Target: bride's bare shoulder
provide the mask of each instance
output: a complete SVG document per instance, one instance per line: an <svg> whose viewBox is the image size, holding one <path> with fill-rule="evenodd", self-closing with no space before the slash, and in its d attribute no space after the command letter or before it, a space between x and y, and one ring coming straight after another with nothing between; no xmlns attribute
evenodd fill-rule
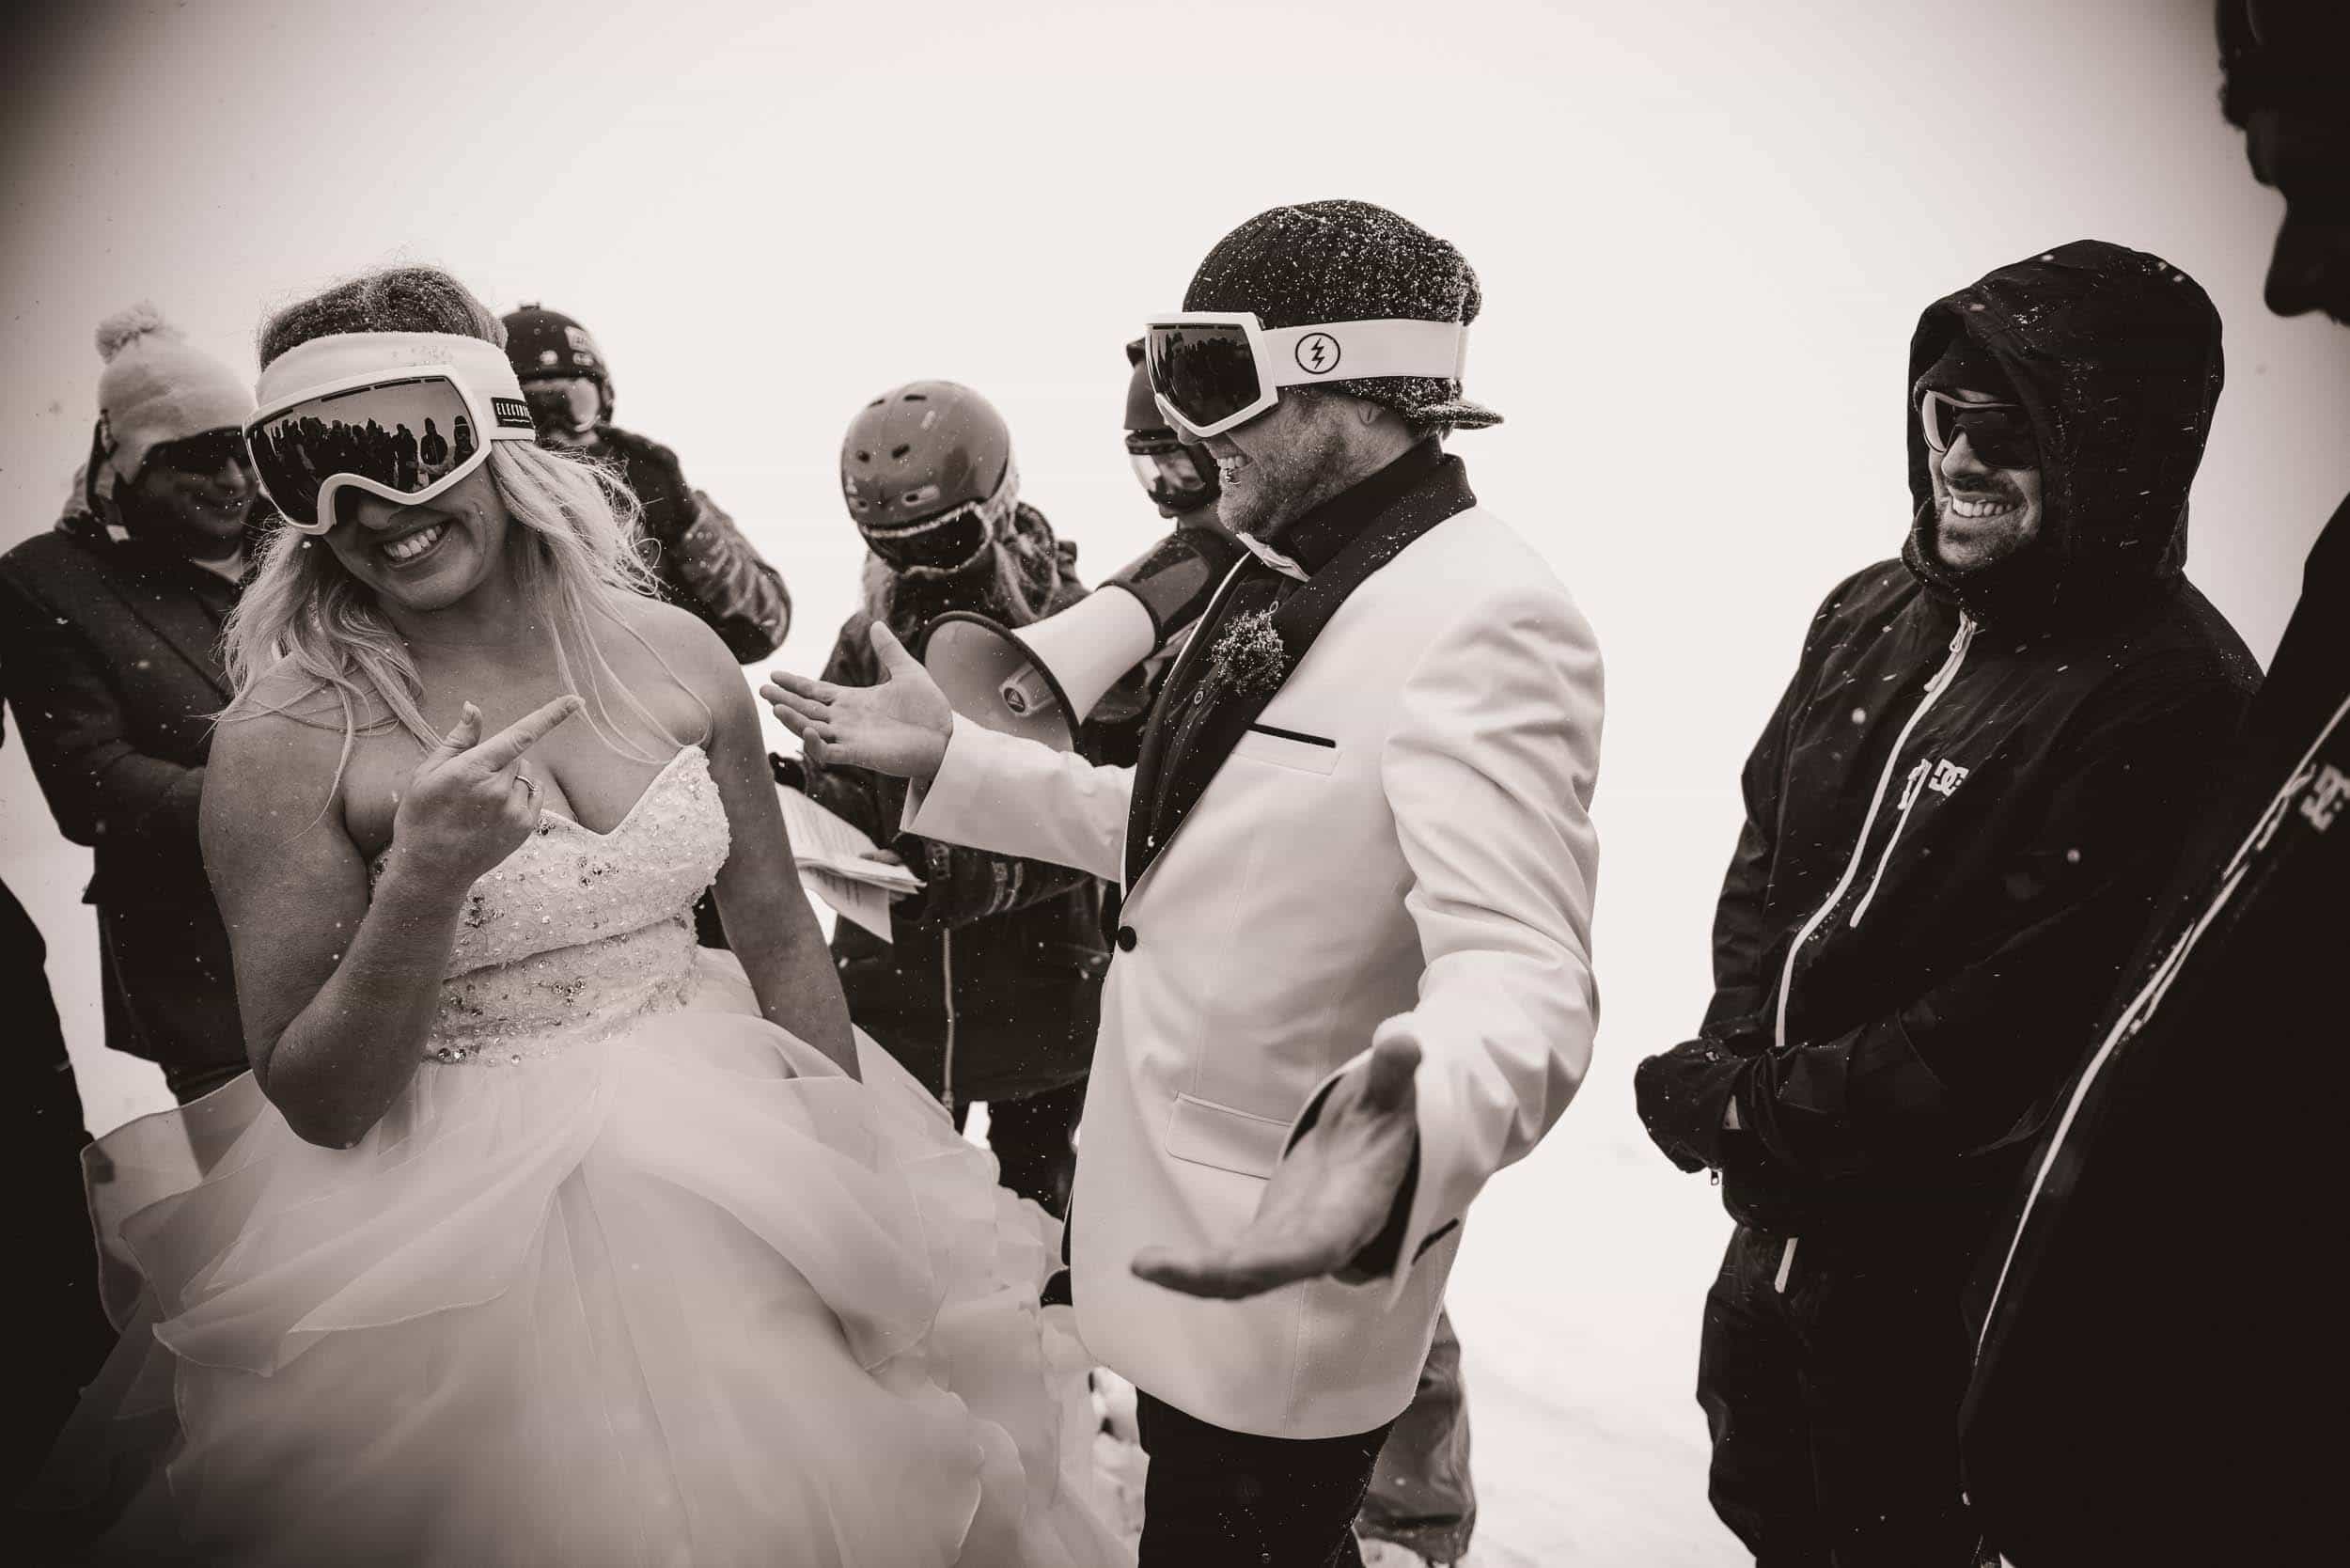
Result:
<svg viewBox="0 0 2350 1568"><path fill-rule="evenodd" d="M350 741L380 729L390 716L380 701L367 696L343 693L286 659L268 669L242 693L217 722L208 760L207 797L233 791L276 805L290 796L322 796L332 792Z"/></svg>
<svg viewBox="0 0 2350 1568"><path fill-rule="evenodd" d="M613 610L619 622L656 653L676 678L687 683L705 702L740 681L740 672L723 640L697 616L679 606L646 597L614 597Z"/></svg>

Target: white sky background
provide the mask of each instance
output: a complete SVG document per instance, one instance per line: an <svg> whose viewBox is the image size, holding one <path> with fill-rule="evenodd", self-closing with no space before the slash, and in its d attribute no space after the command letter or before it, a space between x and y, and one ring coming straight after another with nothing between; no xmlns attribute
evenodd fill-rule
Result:
<svg viewBox="0 0 2350 1568"><path fill-rule="evenodd" d="M2306 545L2350 482L2350 338L2316 321L2277 321L2258 294L2280 199L2256 186L2216 103L2216 48L2204 0L1567 4L826 5L196 4L57 7L0 65L0 545L49 525L89 436L100 317L148 296L196 340L245 366L262 315L343 274L397 259L444 263L501 311L533 298L587 321L615 363L620 422L666 442L786 574L799 616L779 663L813 671L853 603L860 549L833 477L839 432L862 400L905 379L943 376L982 388L1011 423L1026 490L1100 577L1158 535L1119 444L1127 339L1146 312L1178 306L1194 264L1227 228L1272 203L1347 195L1387 204L1463 247L1488 301L1471 341L1468 390L1509 422L1456 440L1480 497L1535 540L1590 615L1607 657L1610 704L1599 816L1608 850L1597 931L1608 1020L1587 1097L1520 1186L1528 1245L1559 1223L1559 1183L1603 1179L1662 1194L1679 1226L1707 1227L1713 1195L1649 1155L1630 1117L1629 1065L1693 1027L1704 1002L1709 904L1736 828L1735 774L1827 586L1898 547L1908 515L1902 440L1907 337L1923 304L1997 265L2080 236L2153 249L2200 279L2226 319L2229 383L2197 490L2191 573L2265 660L2289 611ZM42 922L96 1128L162 1099L149 1070L102 1059L84 853L60 845L14 745L0 753L0 871ZM1506 1180L1456 1293L1511 1248ZM1684 1334L1711 1261L1678 1258L1672 1283Z"/></svg>

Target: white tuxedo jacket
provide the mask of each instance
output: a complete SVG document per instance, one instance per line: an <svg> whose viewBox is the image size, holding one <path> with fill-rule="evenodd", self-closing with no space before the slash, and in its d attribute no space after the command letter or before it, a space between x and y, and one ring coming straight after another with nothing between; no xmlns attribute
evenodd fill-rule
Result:
<svg viewBox="0 0 2350 1568"><path fill-rule="evenodd" d="M1491 1174L1525 1154L1559 1117L1587 1070L1597 1014L1589 934L1598 850L1588 810L1597 770L1603 704L1601 660L1588 624L1548 567L1503 522L1475 506L1434 526L1349 596L1130 891L1104 998L1071 1209L1073 1289L1081 1333L1097 1356L1148 1392L1203 1420L1242 1433L1312 1439L1373 1430L1406 1407L1429 1347L1465 1209ZM1146 1246L1194 1247L1232 1239L1248 1221L1303 1113L1327 1085L1390 1033L1418 1042L1418 1177L1394 1276L1364 1286L1316 1278L1237 1303L1188 1297L1135 1278L1129 1264ZM908 832L1121 877L1133 775L957 720L939 775L907 801Z"/></svg>

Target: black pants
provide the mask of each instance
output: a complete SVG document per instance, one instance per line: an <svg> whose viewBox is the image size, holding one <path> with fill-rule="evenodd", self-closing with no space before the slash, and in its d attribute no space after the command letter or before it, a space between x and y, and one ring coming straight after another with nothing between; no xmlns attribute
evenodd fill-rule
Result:
<svg viewBox="0 0 2350 1568"><path fill-rule="evenodd" d="M998 1161L1000 1185L1035 1201L1057 1217L1065 1218L1075 1160L1074 1134L1083 1107L1087 1085L1083 1081L1019 1099L988 1101L988 1146ZM971 1102L957 1102L953 1120L959 1132L964 1125Z"/></svg>
<svg viewBox="0 0 2350 1568"><path fill-rule="evenodd" d="M1798 1241L1741 1228L1733 1235L1705 1309L1698 1392L1714 1439L1710 1494L1716 1511L1754 1554L1758 1568L1974 1568L1980 1533L1962 1500L1956 1422L1970 1367L1960 1298L1973 1254L1971 1235L1950 1238L1949 1246L1897 1253Z"/></svg>
<svg viewBox="0 0 2350 1568"><path fill-rule="evenodd" d="M1366 1434L1325 1439L1285 1439L1233 1433L1198 1419L1145 1393L1139 1393L1137 1413L1142 1445L1149 1456L1139 1568L1358 1568L1362 1560L1352 1529L1390 1422Z"/></svg>

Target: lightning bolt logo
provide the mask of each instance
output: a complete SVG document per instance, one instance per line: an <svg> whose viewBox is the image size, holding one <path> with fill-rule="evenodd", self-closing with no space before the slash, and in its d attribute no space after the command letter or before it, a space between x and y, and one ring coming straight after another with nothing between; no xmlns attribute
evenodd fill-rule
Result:
<svg viewBox="0 0 2350 1568"><path fill-rule="evenodd" d="M1340 357L1340 349L1335 337L1327 333L1317 332L1305 337L1296 344L1295 356L1300 367L1311 374L1322 375L1335 368Z"/></svg>

